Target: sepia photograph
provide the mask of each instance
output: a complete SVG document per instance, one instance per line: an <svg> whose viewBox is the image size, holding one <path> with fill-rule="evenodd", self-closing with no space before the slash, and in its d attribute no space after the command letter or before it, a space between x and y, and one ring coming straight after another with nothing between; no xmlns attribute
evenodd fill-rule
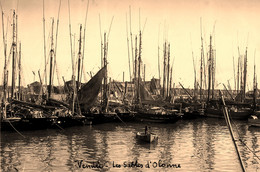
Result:
<svg viewBox="0 0 260 172"><path fill-rule="evenodd" d="M258 74L260 74L260 0L254 0L41 0L0 0L0 119L1 123L0 134L0 163L2 172L55 172L78 171L82 172L101 171L139 171L213 172L217 171L242 172L260 172L260 89L258 89Z"/></svg>

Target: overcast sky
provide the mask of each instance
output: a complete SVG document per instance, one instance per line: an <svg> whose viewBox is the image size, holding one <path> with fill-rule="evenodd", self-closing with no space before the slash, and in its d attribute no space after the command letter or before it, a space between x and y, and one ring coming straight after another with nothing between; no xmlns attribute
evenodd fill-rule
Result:
<svg viewBox="0 0 260 172"><path fill-rule="evenodd" d="M176 84L180 82L186 87L193 88L194 74L192 55L192 50L196 61L197 77L199 79L200 50L201 46L200 38L201 34L200 29L200 19L202 19L202 30L205 43L209 44L209 36L213 33L216 52L217 66L216 80L217 84L222 83L226 84L229 79L232 87L234 86L233 71L233 55L235 59L237 65L238 51L238 45L242 54L248 46L248 86L252 88L254 56L256 53L256 65L260 64L260 26L259 17L260 1L256 0L144 0L90 0L86 27L86 44L84 64L85 78L83 75L83 82L89 79L87 72L91 71L95 74L100 67L100 40L99 14L101 21L101 33L109 32L109 28L112 18L114 17L109 37L109 48L108 53L109 69L109 75L112 79L122 81L123 77L123 72L125 72L125 80L129 80L128 56L126 26L126 15L129 24L129 7L131 7L132 29L133 35L138 34L139 28L139 22L142 30L144 26L142 49L142 57L143 61L146 65L146 81L153 77L158 78L158 42L161 49L160 53L161 73L162 73L163 52L162 51L164 38L166 38L171 45L171 58L174 58L173 75L173 79ZM12 9L16 9L18 16L18 39L22 46L23 85L34 81L33 71L41 70L42 74L44 69L43 18L43 1L39 0L1 0L2 8L4 12L4 16L5 32L7 27L8 45L8 51L10 50L12 35L11 23L12 19ZM69 27L68 0L61 0L61 7L59 23L57 50L57 63L60 82L63 86L61 77L64 76L66 81L70 79L72 74L71 65ZM71 0L70 5L72 33L76 35L75 40L77 50L80 24L84 24L88 0ZM50 49L51 18L54 17L56 27L59 5L60 0L45 0L46 37L47 47L47 53ZM1 37L0 48L1 52L0 61L1 73L2 73L4 57L3 54L3 42ZM55 78L54 84L58 86L58 82ZM38 75L34 78L39 81ZM1 35L2 37L2 23L1 25ZM139 21L139 9L140 11L140 22ZM221 84L218 88L223 88ZM260 71L257 69L257 75Z"/></svg>

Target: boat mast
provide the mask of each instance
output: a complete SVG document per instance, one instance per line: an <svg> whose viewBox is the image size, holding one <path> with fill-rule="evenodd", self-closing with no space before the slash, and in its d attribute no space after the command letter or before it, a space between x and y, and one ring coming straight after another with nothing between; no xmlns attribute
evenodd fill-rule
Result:
<svg viewBox="0 0 260 172"><path fill-rule="evenodd" d="M7 71L6 67L7 69L7 58L6 43L4 31L4 16L3 18L4 14L2 10L2 24L3 36L4 52L4 59L5 57L4 64L4 76L3 91L3 101L4 105L3 116L4 120L6 117L6 100L7 84L8 76Z"/></svg>
<svg viewBox="0 0 260 172"><path fill-rule="evenodd" d="M142 45L141 47L142 43L142 38L141 31L140 29L139 36L139 47L138 62L138 95L137 93L138 99L137 98L139 105L141 105L140 92L140 86L141 78L141 74L140 74L141 72L140 67L141 69L141 49Z"/></svg>
<svg viewBox="0 0 260 172"><path fill-rule="evenodd" d="M210 65L212 65L211 60L212 62L212 58L211 54L212 56L211 51L212 51L211 48L212 48L211 45L211 41L212 37L210 35L210 44L209 57L208 64L209 62L208 69L208 98L207 102L209 103L210 97L211 81L211 75L212 71L211 70L212 66Z"/></svg>
<svg viewBox="0 0 260 172"><path fill-rule="evenodd" d="M137 73L138 68L137 70L138 65L137 62L138 58L138 54L137 41L137 35L135 38L135 53L134 62L135 60L134 67L134 78L136 81L137 75L138 71Z"/></svg>
<svg viewBox="0 0 260 172"><path fill-rule="evenodd" d="M52 23L51 38L51 43L50 58L50 74L49 79L48 94L48 98L51 98L52 80L53 66L54 50L53 36L54 28L54 19L52 19Z"/></svg>
<svg viewBox="0 0 260 172"><path fill-rule="evenodd" d="M101 48L100 46L101 50L100 48L101 54L101 68L105 67L104 66L103 61L103 40L101 32L101 24L100 13L99 15L99 23L100 33L101 45L100 43ZM100 93L101 91L101 104L103 104L103 89L102 87Z"/></svg>
<svg viewBox="0 0 260 172"><path fill-rule="evenodd" d="M168 48L167 63L167 87L166 96L168 99L169 93L169 89L170 75L169 77L170 73L170 43L168 44Z"/></svg>
<svg viewBox="0 0 260 172"><path fill-rule="evenodd" d="M234 55L233 57L233 67L234 81L234 92L236 89L236 75L235 77L236 74L235 69L236 71L235 66Z"/></svg>
<svg viewBox="0 0 260 172"><path fill-rule="evenodd" d="M241 102L243 102L243 89L244 91L243 85L244 87L243 82L243 65L244 65L243 61L244 59L242 54L240 57L240 90L241 98Z"/></svg>
<svg viewBox="0 0 260 172"><path fill-rule="evenodd" d="M170 75L170 82L169 95L170 99L169 97L169 101L171 101L171 99L172 95L171 97L172 93L171 95L172 91L171 93L172 87L172 70L173 66L171 66Z"/></svg>
<svg viewBox="0 0 260 172"><path fill-rule="evenodd" d="M69 26L70 40L71 52L72 68L72 86L73 84L72 88L73 86L72 101L72 114L74 114L75 100L75 76L74 71L75 73L74 66L74 58L73 51L72 40L71 25L70 9L70 1L68 0L68 5L69 9L68 7L69 12L68 10L69 14Z"/></svg>
<svg viewBox="0 0 260 172"><path fill-rule="evenodd" d="M44 65L45 69L44 67L45 82L46 87L47 85L47 71L46 66L47 66L46 51L46 45L45 30L45 10L44 6L45 8L44 4L44 0L43 1L43 31L44 45L44 59L45 67Z"/></svg>
<svg viewBox="0 0 260 172"><path fill-rule="evenodd" d="M83 73L83 63L85 55L85 48L86 38L85 40L86 36L86 27L88 12L89 4L89 0L88 0L86 13L85 18L84 28L83 43L83 50L82 55L83 53L82 58L82 60L81 65L82 63L81 67L80 80L80 84L81 82L81 81Z"/></svg>
<svg viewBox="0 0 260 172"><path fill-rule="evenodd" d="M162 95L164 99L165 97L165 91L166 85L165 87L166 81L166 57L167 59L166 54L166 42L165 40L164 47L164 55L163 70L163 90Z"/></svg>
<svg viewBox="0 0 260 172"><path fill-rule="evenodd" d="M20 41L19 48L19 64L18 62L19 70L18 85L18 86L19 92L18 90L19 93L18 100L21 100L21 43Z"/></svg>
<svg viewBox="0 0 260 172"><path fill-rule="evenodd" d="M104 83L103 90L103 104L105 108L106 109L104 109L106 113L107 111L108 95L108 94L107 90L108 92L107 86L108 88L107 77L107 44L106 35L106 31L104 34L104 53L103 62L105 69Z"/></svg>
<svg viewBox="0 0 260 172"><path fill-rule="evenodd" d="M16 17L15 10L13 10L13 36L12 51L12 79L11 94L11 99L14 99L14 95L15 83L16 63L16 51L17 53L16 47L17 49L16 45L17 47L16 40L16 19L15 21Z"/></svg>
<svg viewBox="0 0 260 172"><path fill-rule="evenodd" d="M81 83L80 85L80 83L81 77L80 79L81 67L81 60L82 56L81 51L82 40L81 35L82 37L81 33L82 35L82 25L80 25L80 32L79 45L78 60L78 75L77 82L78 80L77 85L77 93L79 91Z"/></svg>
<svg viewBox="0 0 260 172"><path fill-rule="evenodd" d="M211 34L210 43L210 49L211 63L211 71L212 79L211 77L212 87L212 99L214 99L214 93L215 79L215 63L216 65L215 60L215 56L213 52L212 43L212 36Z"/></svg>
<svg viewBox="0 0 260 172"><path fill-rule="evenodd" d="M128 31L128 27L127 14L126 15L126 28L127 42L128 56L129 69L129 73L130 81L132 80L131 65L130 55L129 44L129 39L128 34L129 36Z"/></svg>
<svg viewBox="0 0 260 172"><path fill-rule="evenodd" d="M204 56L203 41L202 32L201 19L200 21L201 35L201 57L200 72L200 102L202 99L202 95L203 81L203 62Z"/></svg>
<svg viewBox="0 0 260 172"><path fill-rule="evenodd" d="M159 25L158 38L158 68L159 82L160 89L161 87L160 84L161 86L161 81L160 68L160 52L159 39L160 27Z"/></svg>
<svg viewBox="0 0 260 172"><path fill-rule="evenodd" d="M134 84L135 96L134 96L136 99L137 104L138 102L138 89L137 84L138 86L137 82L137 78L138 68L137 69L138 65L138 60L137 62L138 55L137 40L137 35L135 38L135 50L134 65Z"/></svg>
<svg viewBox="0 0 260 172"><path fill-rule="evenodd" d="M239 46L238 49L238 56L239 54L238 58L237 71L237 89L236 92L237 90L237 95L239 95L240 85L239 86L240 82L240 59Z"/></svg>
<svg viewBox="0 0 260 172"><path fill-rule="evenodd" d="M129 20L130 24L129 22L130 26L130 32L131 46L132 57L132 61L134 61L134 55L133 44L133 40L132 36L133 38L132 33L131 20L131 6L129 6L129 15L130 19ZM136 66L134 66L132 67L136 69ZM136 73L135 75L135 80L136 78ZM133 65L135 65L134 63Z"/></svg>
<svg viewBox="0 0 260 172"><path fill-rule="evenodd" d="M247 46L246 49L244 59L244 78L243 85L244 83L243 90L243 97L242 101L244 102L245 101L246 91L246 84L247 70Z"/></svg>
<svg viewBox="0 0 260 172"><path fill-rule="evenodd" d="M193 50L192 52L193 65L194 69L194 96L196 99L197 93L197 85L196 72L196 68L194 56ZM200 90L201 91L201 87ZM201 94L201 92L199 93Z"/></svg>
<svg viewBox="0 0 260 172"><path fill-rule="evenodd" d="M57 19L56 32L55 47L53 50L54 50L54 54L53 58L54 56L53 60L54 60L53 64L53 68L52 72L54 73L51 75L54 76L55 66L56 67L56 71L58 76L58 72L56 60L57 47L58 43L57 45L58 39L58 35L59 21L59 17L61 5L61 0L60 0L59 4L58 15ZM52 77L52 84L53 82L54 77ZM58 82L60 86L59 78L58 81Z"/></svg>
<svg viewBox="0 0 260 172"><path fill-rule="evenodd" d="M145 87L145 80L146 82L145 78L146 66L144 63L144 71L142 72L144 72L143 76L144 74L143 79L144 85Z"/></svg>
<svg viewBox="0 0 260 172"><path fill-rule="evenodd" d="M257 92L257 88L256 75L256 70L255 57L255 53L254 55L254 72L253 85L254 93L253 100L254 110L256 110L256 98L257 94L256 96Z"/></svg>

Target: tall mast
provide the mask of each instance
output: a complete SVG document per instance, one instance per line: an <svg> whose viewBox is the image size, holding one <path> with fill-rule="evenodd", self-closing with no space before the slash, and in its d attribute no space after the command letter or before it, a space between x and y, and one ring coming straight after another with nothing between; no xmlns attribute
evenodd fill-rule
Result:
<svg viewBox="0 0 260 172"><path fill-rule="evenodd" d="M135 50L134 65L134 78L133 82L134 80L135 93L134 98L135 96L137 103L138 101L138 92L137 81L138 67L138 55L137 40L137 35L135 38Z"/></svg>
<svg viewBox="0 0 260 172"><path fill-rule="evenodd" d="M239 94L240 86L239 88L240 82L240 53L238 57L237 71L237 88L236 92L237 90L237 96ZM239 51L239 46L238 48L238 53Z"/></svg>
<svg viewBox="0 0 260 172"><path fill-rule="evenodd" d="M84 28L83 43L83 49L82 56L82 60L81 65L82 63L81 67L80 80L80 84L81 82L81 81L83 73L83 63L85 55L85 48L86 38L85 40L86 36L86 26L88 13L89 1L90 0L88 0L86 13L85 18Z"/></svg>
<svg viewBox="0 0 260 172"><path fill-rule="evenodd" d="M244 78L243 73L243 64L244 66L243 60L244 60L243 56L241 56L240 63L240 87L241 99L241 103L243 100L243 89L244 91L243 85L244 87L243 80L244 82L243 76Z"/></svg>
<svg viewBox="0 0 260 172"><path fill-rule="evenodd" d="M146 66L144 63L144 73L143 76L144 74L143 80L145 86L145 80L146 82L145 78Z"/></svg>
<svg viewBox="0 0 260 172"><path fill-rule="evenodd" d="M136 81L137 75L138 71L137 73L138 68L137 70L138 64L137 65L138 55L137 42L137 35L135 38L135 55L134 59L135 63L134 64L134 78Z"/></svg>
<svg viewBox="0 0 260 172"><path fill-rule="evenodd" d="M243 100L241 101L245 101L245 98L246 94L245 96L246 92L246 86L247 72L247 46L246 49L244 59L244 78L243 85L244 83L243 90Z"/></svg>
<svg viewBox="0 0 260 172"><path fill-rule="evenodd" d="M233 66L234 80L234 90L236 90L236 77L235 74L236 76L235 67L234 55L233 58Z"/></svg>
<svg viewBox="0 0 260 172"><path fill-rule="evenodd" d="M211 63L212 72L211 70L212 77L211 81L212 79L212 99L214 99L214 93L215 79L215 63L216 65L215 60L215 54L213 53L212 42L212 37L211 35L210 46L211 48L210 49Z"/></svg>
<svg viewBox="0 0 260 172"><path fill-rule="evenodd" d="M196 95L197 93L196 94L197 90L197 85L196 72L196 68L194 56L193 50L192 52L193 65L194 69L194 97L198 96ZM200 97L201 95L201 87L200 89Z"/></svg>
<svg viewBox="0 0 260 172"><path fill-rule="evenodd" d="M57 22L56 29L56 36L55 43L54 54L53 58L54 56L53 61L54 59L53 66L53 71L52 69L53 74L52 75L54 76L55 66L56 67L56 71L58 76L57 64L56 63L56 57L57 47L58 43L57 45L58 38L58 34L59 22L59 17L61 4L61 0L60 0L58 12ZM54 77L52 78L52 84L53 82ZM60 86L59 78L58 81L58 82Z"/></svg>
<svg viewBox="0 0 260 172"><path fill-rule="evenodd" d="M131 20L131 6L129 6L129 13L130 21L129 19L130 25L130 33L131 45L132 59L133 62L134 60L134 55L133 44L133 40L132 36L133 38L132 33ZM133 68L136 68L134 65Z"/></svg>
<svg viewBox="0 0 260 172"><path fill-rule="evenodd" d="M53 40L54 24L54 19L52 19L52 23L51 38L51 43L50 58L50 67L49 82L48 91L48 95L49 99L51 97L52 81L53 66L54 50L54 44Z"/></svg>
<svg viewBox="0 0 260 172"><path fill-rule="evenodd" d="M168 44L168 48L167 61L167 86L166 97L170 96L169 95L169 89L170 75L169 77L170 73L170 44Z"/></svg>
<svg viewBox="0 0 260 172"><path fill-rule="evenodd" d="M6 68L7 64L7 58L6 43L4 29L4 14L2 11L2 23L3 37L4 53L4 59L5 57L4 66L4 76L3 91L3 100L5 104L6 98L7 82L7 68L6 70L7 66Z"/></svg>
<svg viewBox="0 0 260 172"><path fill-rule="evenodd" d="M169 99L171 102L171 96L172 98L171 94L172 86L172 68L171 66L170 75L170 82L169 95L170 99Z"/></svg>
<svg viewBox="0 0 260 172"><path fill-rule="evenodd" d="M209 57L208 64L209 62L208 69L208 98L207 102L209 102L210 98L210 94L211 84L211 75L212 71L211 70L212 66L210 65L212 65L211 60L212 62L212 55L211 51L212 53L211 47L212 49L211 45L211 41L212 37L210 35L210 44Z"/></svg>
<svg viewBox="0 0 260 172"><path fill-rule="evenodd" d="M166 57L167 59L166 54L166 42L165 40L164 47L164 55L163 70L163 88L162 95L164 99L165 97L165 91L166 85L165 87L166 81L166 76L165 78L166 72Z"/></svg>
<svg viewBox="0 0 260 172"><path fill-rule="evenodd" d="M257 89L256 74L256 70L255 57L255 53L254 55L254 74L253 83L253 87L254 91L253 89L254 93L253 100L254 110L256 110L256 97Z"/></svg>
<svg viewBox="0 0 260 172"><path fill-rule="evenodd" d="M159 82L159 86L161 85L160 82L161 84L161 80L160 67L160 51L159 40L159 36L160 28L159 26L158 37L158 68Z"/></svg>
<svg viewBox="0 0 260 172"><path fill-rule="evenodd" d="M107 107L108 99L108 95L107 90L108 92L107 86L108 88L107 77L107 46L106 33L104 33L104 55L103 53L104 57L103 60L104 60L103 62L105 69L104 83L103 94L103 104L105 108L105 112L107 112L107 108L106 107Z"/></svg>
<svg viewBox="0 0 260 172"><path fill-rule="evenodd" d="M14 97L15 81L16 61L16 51L17 53L16 47L17 49L16 45L17 47L16 42L16 19L15 21L16 17L15 10L13 12L13 36L12 51L13 52L12 55L12 84L11 95L11 99L15 98Z"/></svg>
<svg viewBox="0 0 260 172"><path fill-rule="evenodd" d="M201 36L201 58L200 73L200 100L202 100L203 94L202 96L203 82L203 70L204 54L203 40L202 33L202 22L200 18L200 22ZM205 89L206 87L206 78L205 80ZM204 68L204 74L205 72L205 66Z"/></svg>
<svg viewBox="0 0 260 172"><path fill-rule="evenodd" d="M141 47L142 43L142 37L141 32L140 30L139 37L139 48L138 63L138 95L137 93L138 99L137 98L139 105L141 105L140 92L140 84L141 80L140 82L141 78L141 73L140 75L141 69L140 71L141 65L141 49L142 45Z"/></svg>
<svg viewBox="0 0 260 172"><path fill-rule="evenodd" d="M44 0L43 1L43 31L44 45L44 64L45 62L44 66L45 64L44 68L45 82L46 87L47 85L47 71L46 66L47 66L46 51L46 45L45 30L45 10L44 6L45 8L44 4Z"/></svg>
<svg viewBox="0 0 260 172"><path fill-rule="evenodd" d="M21 100L21 43L20 41L19 50L19 65L18 63L19 69L19 74L18 83L19 95L18 99Z"/></svg>
<svg viewBox="0 0 260 172"><path fill-rule="evenodd" d="M74 56L73 51L72 40L71 25L70 9L70 0L68 0L68 5L69 9L68 7L69 17L69 28L70 40L71 52L72 68L72 82L73 86L72 101L72 114L74 114L75 100L75 76L74 71L75 73L74 66Z"/></svg>
<svg viewBox="0 0 260 172"><path fill-rule="evenodd" d="M77 93L79 91L80 85L80 79L81 81L80 75L81 71L80 73L81 69L81 60L82 56L81 51L82 37L81 39L82 34L81 36L82 32L82 25L80 25L80 32L79 45L78 60L78 75L77 82L78 80L77 85Z"/></svg>
<svg viewBox="0 0 260 172"><path fill-rule="evenodd" d="M3 18L4 14L2 10L2 24L3 36L4 52L4 59L5 57L4 66L4 76L3 91L3 104L4 102L3 116L4 120L6 117L6 97L7 87L8 73L6 68L7 64L7 60L6 47L5 35L4 30L4 16Z"/></svg>
<svg viewBox="0 0 260 172"><path fill-rule="evenodd" d="M132 76L131 69L131 64L130 60L131 62L130 57L129 43L128 30L128 26L127 22L128 24L127 19L127 14L126 17L126 27L127 41L128 57L129 67L129 72L130 82L132 79L131 74Z"/></svg>

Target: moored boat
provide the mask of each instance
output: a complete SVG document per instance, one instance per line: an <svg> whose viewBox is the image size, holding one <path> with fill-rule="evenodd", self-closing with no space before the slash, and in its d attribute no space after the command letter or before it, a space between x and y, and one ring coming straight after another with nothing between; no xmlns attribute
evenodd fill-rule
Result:
<svg viewBox="0 0 260 172"><path fill-rule="evenodd" d="M251 126L260 127L260 111L256 111L255 113L248 118L248 124Z"/></svg>
<svg viewBox="0 0 260 172"><path fill-rule="evenodd" d="M138 140L150 143L158 141L158 136L156 134L152 133L146 134L143 132L137 132L136 135L136 137Z"/></svg>

